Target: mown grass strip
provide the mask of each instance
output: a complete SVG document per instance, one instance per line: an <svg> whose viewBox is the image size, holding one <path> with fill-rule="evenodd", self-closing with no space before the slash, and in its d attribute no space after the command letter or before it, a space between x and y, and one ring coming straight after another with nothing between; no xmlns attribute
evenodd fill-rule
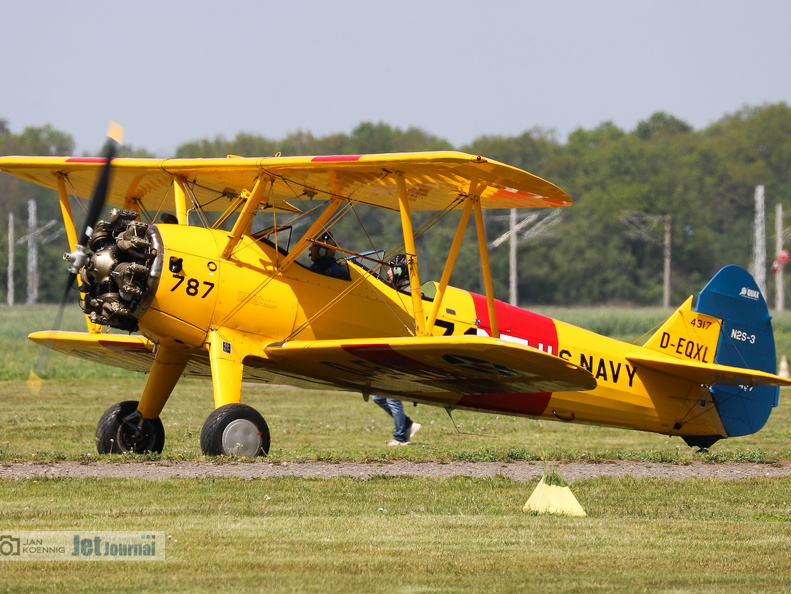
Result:
<svg viewBox="0 0 791 594"><path fill-rule="evenodd" d="M697 454L679 438L639 432L462 411L454 411L455 426L442 409L424 406L408 407L409 414L424 426L410 447L390 448L385 445L392 435L392 421L378 407L355 394L254 385L244 386L243 401L258 409L267 420L272 436L271 461L385 461L389 460L528 461L552 460L601 462L615 460L673 463L737 461L768 464L791 460L791 407L785 405L786 391L764 429L754 435L718 442L707 455ZM32 395L22 381L0 382L0 461L94 461L98 458L94 438L96 423L105 409L117 401L137 398L142 391L145 378L62 379L46 382L39 396ZM196 380L181 380L161 416L167 434L163 455L115 459L204 460L199 445L200 430L213 405L210 383Z"/></svg>
<svg viewBox="0 0 791 594"><path fill-rule="evenodd" d="M121 563L2 563L4 586L18 591L89 590L101 585L134 583L136 588L157 591L338 591L508 591L546 589L569 591L632 591L650 589L685 591L728 591L784 590L791 578L791 479L690 480L678 481L624 477L574 481L570 487L588 514L587 518L527 515L520 510L536 483L517 483L504 478L474 479L377 478L366 481L344 478L326 480L289 478L260 480L235 479L140 481L125 479L51 479L0 481L0 522L5 530L153 530L166 532L166 562L145 564Z"/></svg>

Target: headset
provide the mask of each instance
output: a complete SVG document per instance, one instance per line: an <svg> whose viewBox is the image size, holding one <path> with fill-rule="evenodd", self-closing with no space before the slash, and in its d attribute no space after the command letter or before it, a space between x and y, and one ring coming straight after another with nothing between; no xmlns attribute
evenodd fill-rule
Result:
<svg viewBox="0 0 791 594"><path fill-rule="evenodd" d="M331 245L337 246L332 234L327 231L313 239L319 241L326 244ZM317 249L317 254L319 258L324 258L333 255L336 251L321 245Z"/></svg>
<svg viewBox="0 0 791 594"><path fill-rule="evenodd" d="M389 265L393 273L393 280L394 284L406 276L407 272L407 260L405 254L398 254L390 260Z"/></svg>

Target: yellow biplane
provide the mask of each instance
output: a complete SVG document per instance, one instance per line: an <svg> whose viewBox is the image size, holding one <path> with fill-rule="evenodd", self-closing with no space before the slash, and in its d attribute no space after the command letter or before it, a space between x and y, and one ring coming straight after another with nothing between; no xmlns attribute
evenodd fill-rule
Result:
<svg viewBox="0 0 791 594"><path fill-rule="evenodd" d="M452 152L296 157L184 159L113 159L112 144L106 157L0 157L0 171L57 191L72 252L63 256L70 261L69 294L76 289L88 323L88 332L41 331L29 336L37 343L69 355L149 374L141 397L111 406L99 420L96 437L99 453L162 451L165 437L160 415L181 376L211 377L215 408L204 424L199 442L206 455L266 455L271 435L262 415L241 402L243 381L361 392L435 406L647 431L682 437L690 446L706 449L719 439L758 432L778 402L779 387L791 384L777 375L773 332L765 301L751 275L735 265L722 269L694 300L691 296L642 346L620 342L501 302L494 298L482 209L567 207L572 202L560 188L525 171L478 156ZM363 204L397 213L403 243L364 251L347 250L328 234L337 221ZM412 220L418 211L461 214L439 280L423 280ZM448 285L470 218L476 227L485 296ZM407 256L410 293L395 290L382 273L388 259L401 251ZM303 259L310 246L332 257L344 273L332 277L313 270ZM92 198L82 234L78 236L69 197ZM100 221L104 205L112 208Z"/></svg>

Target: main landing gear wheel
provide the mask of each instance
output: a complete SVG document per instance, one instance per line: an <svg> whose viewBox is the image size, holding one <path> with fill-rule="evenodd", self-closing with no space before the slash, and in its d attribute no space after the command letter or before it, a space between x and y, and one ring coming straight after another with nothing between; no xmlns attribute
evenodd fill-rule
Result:
<svg viewBox="0 0 791 594"><path fill-rule="evenodd" d="M232 403L217 408L210 414L203 426L200 439L201 449L205 455L243 456L248 457L263 456L267 455L270 447L270 434L269 429L263 417L252 407L239 403Z"/></svg>
<svg viewBox="0 0 791 594"><path fill-rule="evenodd" d="M116 404L107 409L98 422L95 438L97 445L97 449L100 454L119 453L161 453L164 447L165 435L163 425L160 419L143 419L137 411L138 401L125 401Z"/></svg>

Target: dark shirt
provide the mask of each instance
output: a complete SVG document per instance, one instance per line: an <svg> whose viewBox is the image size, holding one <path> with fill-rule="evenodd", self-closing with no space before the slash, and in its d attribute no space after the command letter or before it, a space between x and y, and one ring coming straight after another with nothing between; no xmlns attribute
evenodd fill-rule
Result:
<svg viewBox="0 0 791 594"><path fill-rule="evenodd" d="M399 291L407 294L411 294L411 284L409 278L405 278L396 284L395 288Z"/></svg>
<svg viewBox="0 0 791 594"><path fill-rule="evenodd" d="M345 280L351 280L347 269L342 266L331 256L326 256L317 260L311 265L310 270L314 272L328 276Z"/></svg>
<svg viewBox="0 0 791 594"><path fill-rule="evenodd" d="M396 290L403 293L411 295L412 294L411 287L411 283L409 278L404 278L399 282L395 286ZM425 297L421 290L420 296L421 294L421 299L425 298Z"/></svg>

